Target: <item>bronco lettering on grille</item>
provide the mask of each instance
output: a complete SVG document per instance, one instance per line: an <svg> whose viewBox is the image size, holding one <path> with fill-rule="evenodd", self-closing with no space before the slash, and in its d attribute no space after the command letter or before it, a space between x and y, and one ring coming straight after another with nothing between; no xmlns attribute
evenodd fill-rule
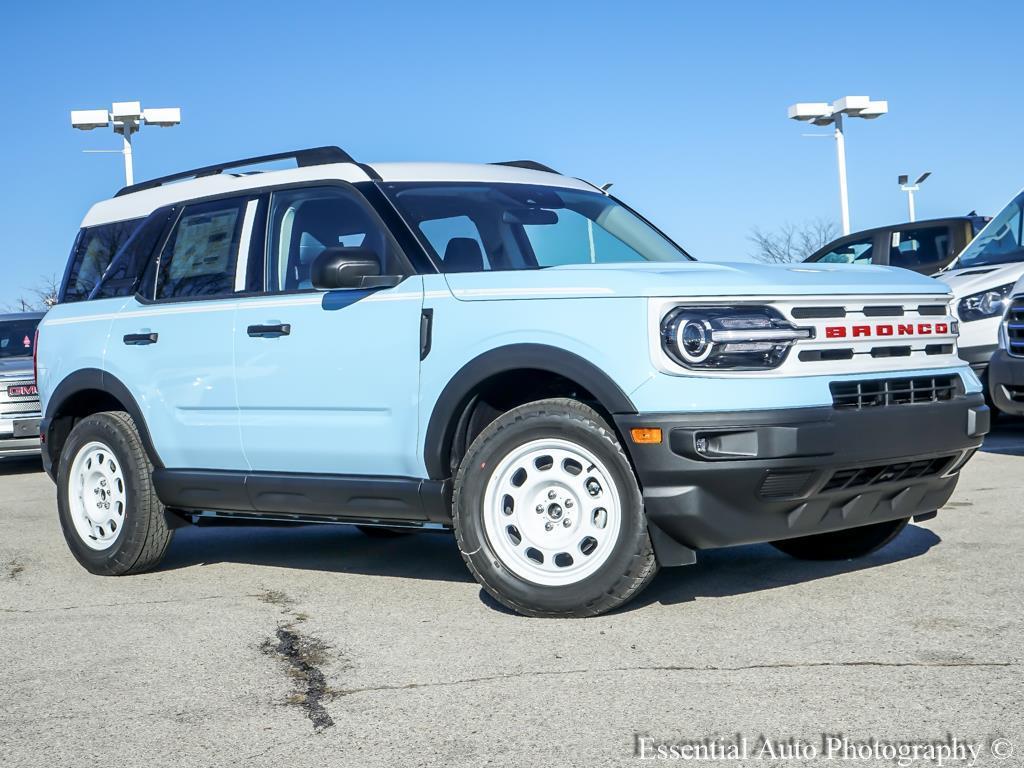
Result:
<svg viewBox="0 0 1024 768"><path fill-rule="evenodd" d="M840 326L826 326L825 331L825 337L831 339L852 337L857 338L922 336L933 335L946 335L950 333L949 324L944 322L936 323L927 322L925 323L905 323L891 324Z"/></svg>

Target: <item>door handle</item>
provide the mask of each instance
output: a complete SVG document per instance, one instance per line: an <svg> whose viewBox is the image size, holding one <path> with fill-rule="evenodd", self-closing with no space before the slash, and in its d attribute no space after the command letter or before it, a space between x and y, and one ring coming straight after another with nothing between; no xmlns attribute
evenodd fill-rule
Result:
<svg viewBox="0 0 1024 768"><path fill-rule="evenodd" d="M289 335L291 330L290 324L284 323L277 324L255 325L248 326L247 330L248 336L259 338L274 338Z"/></svg>
<svg viewBox="0 0 1024 768"><path fill-rule="evenodd" d="M158 333L154 332L145 333L127 334L123 336L123 343L127 345L147 345L155 343L158 341Z"/></svg>

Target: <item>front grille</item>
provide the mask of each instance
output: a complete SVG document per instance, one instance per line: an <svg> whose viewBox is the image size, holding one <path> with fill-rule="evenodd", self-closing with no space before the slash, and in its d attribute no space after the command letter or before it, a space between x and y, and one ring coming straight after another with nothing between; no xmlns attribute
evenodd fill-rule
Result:
<svg viewBox="0 0 1024 768"><path fill-rule="evenodd" d="M922 303L920 297L866 297L862 300L851 296L845 304L796 302L789 306L780 301L782 312L798 327L811 327L813 336L795 343L783 368L796 369L804 364L834 372L892 371L894 375L920 367L936 367L937 356L955 358L955 341L959 326L947 303ZM926 365L913 365L917 359Z"/></svg>
<svg viewBox="0 0 1024 768"><path fill-rule="evenodd" d="M1009 309L1006 318L1006 329L1009 355L1024 357L1024 296L1014 300Z"/></svg>
<svg viewBox="0 0 1024 768"><path fill-rule="evenodd" d="M40 402L38 394L12 396L8 395L8 387L34 385L32 379L23 380L17 379L0 381L0 418L7 418L20 417L24 415L37 415L40 410Z"/></svg>
<svg viewBox="0 0 1024 768"><path fill-rule="evenodd" d="M830 386L834 408L861 408L930 403L951 400L959 394L961 385L959 376L954 374L922 377L862 380L856 381L832 382Z"/></svg>
<svg viewBox="0 0 1024 768"><path fill-rule="evenodd" d="M21 417L27 415L38 415L40 412L40 404L38 400L30 401L7 403L0 403L0 418L6 418Z"/></svg>
<svg viewBox="0 0 1024 768"><path fill-rule="evenodd" d="M835 472L821 490L824 492L853 489L885 483L914 480L940 474L946 470L956 458L955 456L944 456L938 458L839 470Z"/></svg>

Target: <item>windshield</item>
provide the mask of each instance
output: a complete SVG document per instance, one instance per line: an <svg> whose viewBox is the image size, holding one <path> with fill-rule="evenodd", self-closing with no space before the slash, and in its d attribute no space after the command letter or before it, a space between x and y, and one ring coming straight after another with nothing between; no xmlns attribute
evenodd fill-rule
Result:
<svg viewBox="0 0 1024 768"><path fill-rule="evenodd" d="M430 249L436 262L445 273L533 269L573 264L647 262L679 262L693 260L684 251L625 206L601 193L572 189L510 183L436 182L432 183L394 183L382 185L402 215Z"/></svg>
<svg viewBox="0 0 1024 768"><path fill-rule="evenodd" d="M33 353L34 333L40 321L37 317L32 319L0 320L0 358L25 357L31 357Z"/></svg>
<svg viewBox="0 0 1024 768"><path fill-rule="evenodd" d="M1024 207L1024 192L1010 202L979 234L963 252L953 267L959 269L1024 261L1024 217L1021 212Z"/></svg>

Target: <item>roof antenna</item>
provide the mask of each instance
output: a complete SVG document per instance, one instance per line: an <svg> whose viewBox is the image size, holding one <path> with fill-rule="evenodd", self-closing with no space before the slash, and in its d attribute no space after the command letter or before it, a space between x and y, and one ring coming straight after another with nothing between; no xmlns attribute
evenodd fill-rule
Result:
<svg viewBox="0 0 1024 768"><path fill-rule="evenodd" d="M608 182L600 186L600 190L603 192L607 193L608 190L613 186L613 182Z"/></svg>

